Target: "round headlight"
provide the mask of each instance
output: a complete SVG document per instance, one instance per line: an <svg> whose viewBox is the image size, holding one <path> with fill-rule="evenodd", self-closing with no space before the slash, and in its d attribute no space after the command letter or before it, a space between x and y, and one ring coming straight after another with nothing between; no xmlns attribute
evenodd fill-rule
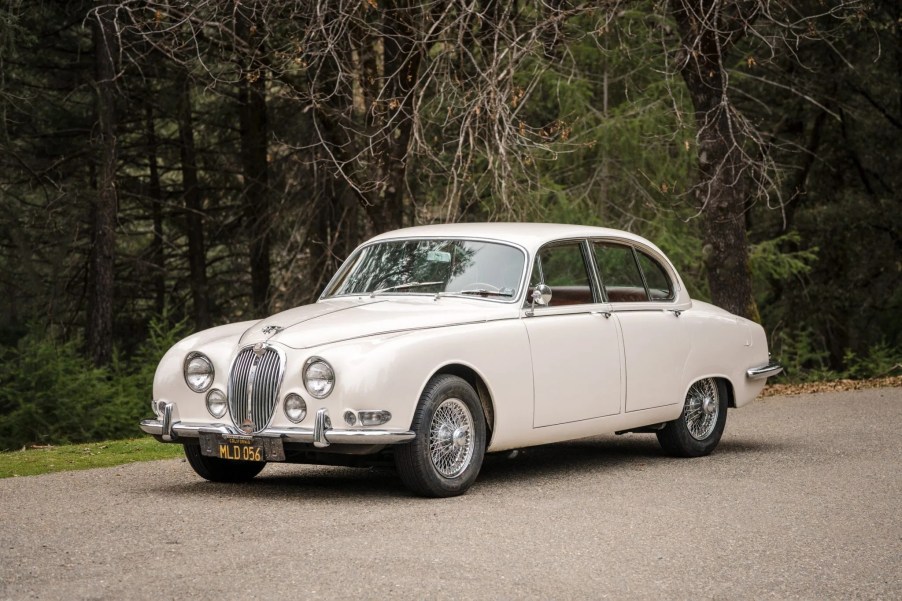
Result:
<svg viewBox="0 0 902 601"><path fill-rule="evenodd" d="M187 355L184 365L184 377L187 384L194 392L205 392L212 384L214 377L214 370L211 362L204 354L195 352Z"/></svg>
<svg viewBox="0 0 902 601"><path fill-rule="evenodd" d="M227 399L225 393L217 389L213 389L206 395L206 403L208 411L213 417L218 419L223 417L225 415L227 408Z"/></svg>
<svg viewBox="0 0 902 601"><path fill-rule="evenodd" d="M284 411L289 420L295 423L303 421L306 416L307 410L306 403L303 398L296 394L293 393L286 396L284 402Z"/></svg>
<svg viewBox="0 0 902 601"><path fill-rule="evenodd" d="M303 377L305 386L308 392L314 397L318 399L324 398L330 394L334 386L335 378L334 373L330 365L322 359L317 357L313 357L306 362Z"/></svg>

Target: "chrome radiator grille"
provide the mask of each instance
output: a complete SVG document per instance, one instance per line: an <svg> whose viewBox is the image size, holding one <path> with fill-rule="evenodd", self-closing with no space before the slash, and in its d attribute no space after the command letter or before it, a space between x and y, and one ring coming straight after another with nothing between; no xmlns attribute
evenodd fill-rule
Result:
<svg viewBox="0 0 902 601"><path fill-rule="evenodd" d="M233 365L228 388L229 406L234 424L246 432L258 432L264 429L269 422L277 403L282 374L282 362L279 353L271 347L259 345L240 350Z"/></svg>

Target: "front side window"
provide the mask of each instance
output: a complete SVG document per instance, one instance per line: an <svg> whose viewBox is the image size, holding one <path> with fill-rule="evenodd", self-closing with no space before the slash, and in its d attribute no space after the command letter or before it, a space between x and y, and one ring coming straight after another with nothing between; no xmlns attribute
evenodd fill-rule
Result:
<svg viewBox="0 0 902 601"><path fill-rule="evenodd" d="M445 294L509 300L517 297L524 268L525 254L515 247L497 243L462 240L397 240L373 244L364 248L349 259L349 265L325 292L323 298L348 295L379 294L393 295L406 294Z"/></svg>
<svg viewBox="0 0 902 601"><path fill-rule="evenodd" d="M530 283L531 288L542 283L552 288L552 298L549 306L555 306L581 304L589 304L594 302L592 287L580 242L569 242L560 244L550 245L541 249L536 259ZM527 296L527 303L531 300Z"/></svg>

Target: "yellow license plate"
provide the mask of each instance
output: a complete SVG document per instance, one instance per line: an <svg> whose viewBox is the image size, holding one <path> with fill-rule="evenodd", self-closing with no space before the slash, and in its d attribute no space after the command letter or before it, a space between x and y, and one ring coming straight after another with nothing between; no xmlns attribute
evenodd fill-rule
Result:
<svg viewBox="0 0 902 601"><path fill-rule="evenodd" d="M223 436L217 443L218 457L222 459L245 461L264 461L265 459L262 440L249 437L243 437Z"/></svg>

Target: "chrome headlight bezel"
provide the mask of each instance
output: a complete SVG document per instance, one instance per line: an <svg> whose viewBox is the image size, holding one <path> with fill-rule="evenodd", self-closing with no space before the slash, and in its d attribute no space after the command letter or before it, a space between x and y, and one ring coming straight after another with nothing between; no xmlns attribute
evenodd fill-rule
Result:
<svg viewBox="0 0 902 601"><path fill-rule="evenodd" d="M303 381L305 388L310 395L317 399L323 399L329 396L334 389L336 379L334 369L325 359L315 356L310 358L305 362L302 374ZM311 370L316 369L321 369L319 365L325 368L318 377L311 377ZM312 383L317 381L324 381L328 383L319 387L313 387Z"/></svg>
<svg viewBox="0 0 902 601"><path fill-rule="evenodd" d="M283 412L288 420L294 423L301 423L307 417L307 408L306 401L299 395L295 393L290 393L283 399ZM294 402L296 398L302 406L299 408L300 414L293 418L289 407L289 402Z"/></svg>
<svg viewBox="0 0 902 601"><path fill-rule="evenodd" d="M188 354L185 359L183 365L183 377L187 386L193 391L199 393L203 393L210 389L215 377L215 371L211 360L204 354L196 351ZM197 386L193 384L189 378L189 367L200 364L205 364L206 368L206 375L204 380Z"/></svg>

